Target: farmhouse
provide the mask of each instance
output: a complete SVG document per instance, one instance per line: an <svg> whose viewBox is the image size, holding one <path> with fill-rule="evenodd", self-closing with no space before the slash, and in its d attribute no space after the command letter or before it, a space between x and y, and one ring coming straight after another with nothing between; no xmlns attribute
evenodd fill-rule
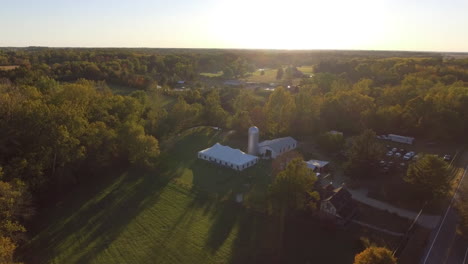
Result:
<svg viewBox="0 0 468 264"><path fill-rule="evenodd" d="M324 215L335 218L339 219L341 221L346 221L353 217L356 211L356 207L352 198L351 193L342 186L338 188L334 188L331 183L323 188L321 195L322 199L320 205L320 210Z"/></svg>
<svg viewBox="0 0 468 264"><path fill-rule="evenodd" d="M234 149L228 146L224 146L218 143L217 143L211 147L198 152L198 158L205 160L240 171L241 171L256 164L259 158L255 156L247 154L243 152L238 149Z"/></svg>
<svg viewBox="0 0 468 264"><path fill-rule="evenodd" d="M307 166L315 172L322 173L327 171L328 170L328 166L329 162L328 161L312 160L308 160L310 161L306 161Z"/></svg>
<svg viewBox="0 0 468 264"><path fill-rule="evenodd" d="M294 138L290 137L286 137L282 138L279 138L271 140L267 140L262 142L258 144L258 154L265 158L271 158L275 159L278 156L284 153L292 150L296 148L297 146L297 142Z"/></svg>

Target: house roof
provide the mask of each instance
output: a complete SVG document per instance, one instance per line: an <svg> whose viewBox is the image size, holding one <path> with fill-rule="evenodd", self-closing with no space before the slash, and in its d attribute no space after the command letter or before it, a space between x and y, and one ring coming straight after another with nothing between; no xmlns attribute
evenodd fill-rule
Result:
<svg viewBox="0 0 468 264"><path fill-rule="evenodd" d="M314 170L317 168L322 168L326 166L329 162L328 161L312 160L308 160L310 161L306 161L307 166L311 169Z"/></svg>
<svg viewBox="0 0 468 264"><path fill-rule="evenodd" d="M249 162L256 160L257 158L256 156L250 155L243 152L238 149L234 149L228 146L226 146L216 143L211 147L198 152L200 153L216 159L231 163L235 165L243 165Z"/></svg>
<svg viewBox="0 0 468 264"><path fill-rule="evenodd" d="M297 144L297 142L294 138L290 137L282 137L284 138L279 138L271 140L267 140L260 143L259 142L259 147L269 147L278 153L281 152L281 149L285 149L284 148L293 144Z"/></svg>
<svg viewBox="0 0 468 264"><path fill-rule="evenodd" d="M328 193L330 196L325 199L324 200L324 201L328 201L336 208L336 212L342 217L346 218L348 216L354 212L355 206L353 202L351 193L345 188L341 187L330 190L330 188L327 188Z"/></svg>

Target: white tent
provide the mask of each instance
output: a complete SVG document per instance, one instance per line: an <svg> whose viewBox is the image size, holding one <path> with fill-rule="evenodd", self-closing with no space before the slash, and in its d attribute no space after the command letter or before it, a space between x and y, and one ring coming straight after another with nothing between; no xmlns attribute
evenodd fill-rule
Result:
<svg viewBox="0 0 468 264"><path fill-rule="evenodd" d="M213 162L236 170L241 171L256 164L258 161L258 157L244 153L238 149L234 149L217 143L211 147L198 152L198 158Z"/></svg>

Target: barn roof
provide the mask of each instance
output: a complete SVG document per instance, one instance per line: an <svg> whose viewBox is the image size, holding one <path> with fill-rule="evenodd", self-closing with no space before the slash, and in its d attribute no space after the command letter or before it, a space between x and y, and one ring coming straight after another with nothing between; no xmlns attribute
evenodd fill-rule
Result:
<svg viewBox="0 0 468 264"><path fill-rule="evenodd" d="M271 140L266 140L260 143L259 142L259 147L269 147L278 153L282 151L280 150L283 149L293 144L297 144L297 142L294 138L290 137L282 137L284 138L279 138Z"/></svg>
<svg viewBox="0 0 468 264"><path fill-rule="evenodd" d="M328 161L312 160L308 160L310 161L306 161L307 166L311 169L314 170L317 168L322 168L326 166L329 162Z"/></svg>
<svg viewBox="0 0 468 264"><path fill-rule="evenodd" d="M223 161L231 163L235 165L243 165L249 162L253 161L257 159L257 157L252 155L247 154L238 149L234 149L228 146L226 146L216 143L211 147L198 152L198 153Z"/></svg>

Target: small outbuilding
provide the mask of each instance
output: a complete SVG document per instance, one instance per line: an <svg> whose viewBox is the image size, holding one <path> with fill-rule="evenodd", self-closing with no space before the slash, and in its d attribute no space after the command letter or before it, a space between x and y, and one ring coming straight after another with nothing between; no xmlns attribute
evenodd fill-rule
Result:
<svg viewBox="0 0 468 264"><path fill-rule="evenodd" d="M234 149L228 146L226 146L216 143L211 147L198 152L198 158L205 160L239 171L241 171L254 165L258 162L259 158L255 156L247 154L238 149Z"/></svg>
<svg viewBox="0 0 468 264"><path fill-rule="evenodd" d="M328 166L329 162L328 161L314 160L308 160L310 161L306 161L307 167L311 169L315 172L321 173L329 171L328 170Z"/></svg>
<svg viewBox="0 0 468 264"><path fill-rule="evenodd" d="M325 215L335 218L339 222L344 223L348 221L355 215L357 208L352 197L351 193L344 187L334 188L331 183L323 188L321 195L322 199L320 205L320 211Z"/></svg>
<svg viewBox="0 0 468 264"><path fill-rule="evenodd" d="M259 151L258 152L262 157L267 158L272 158L274 159L280 155L284 153L292 150L297 148L297 142L294 138L290 137L282 137L284 138L279 138L271 140L267 140L262 142L258 144Z"/></svg>

